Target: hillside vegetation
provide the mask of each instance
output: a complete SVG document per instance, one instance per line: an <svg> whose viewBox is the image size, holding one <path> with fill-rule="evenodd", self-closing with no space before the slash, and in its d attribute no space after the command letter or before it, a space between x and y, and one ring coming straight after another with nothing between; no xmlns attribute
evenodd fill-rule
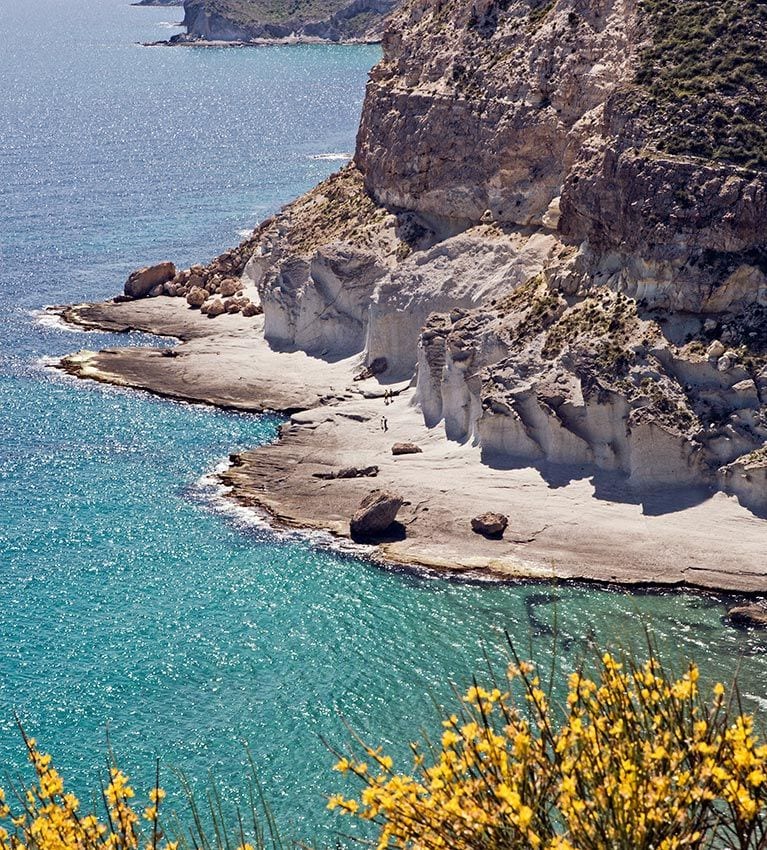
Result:
<svg viewBox="0 0 767 850"><path fill-rule="evenodd" d="M764 35L767 30L767 3L757 0L643 0L643 9L648 18L653 42L642 52L637 80L648 98L647 113L652 116L651 131L654 142L659 149L672 154L684 154L761 169L767 167L767 54L764 49Z"/></svg>

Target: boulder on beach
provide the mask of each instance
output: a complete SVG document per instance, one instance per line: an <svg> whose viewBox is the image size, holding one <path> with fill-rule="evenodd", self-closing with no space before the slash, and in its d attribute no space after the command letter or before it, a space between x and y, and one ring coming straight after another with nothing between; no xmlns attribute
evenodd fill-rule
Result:
<svg viewBox="0 0 767 850"><path fill-rule="evenodd" d="M422 453L422 449L416 444L412 442L399 442L392 445L391 452L393 456Z"/></svg>
<svg viewBox="0 0 767 850"><path fill-rule="evenodd" d="M737 626L750 627L767 628L767 607L753 603L734 607L729 610L727 616L731 623Z"/></svg>
<svg viewBox="0 0 767 850"><path fill-rule="evenodd" d="M219 286L219 293L225 297L230 297L236 294L241 289L241 285L239 281L233 278L227 278L222 280Z"/></svg>
<svg viewBox="0 0 767 850"><path fill-rule="evenodd" d="M190 307L195 308L201 308L208 296L207 291L197 286L193 286L186 296L186 300Z"/></svg>
<svg viewBox="0 0 767 850"><path fill-rule="evenodd" d="M176 274L175 265L171 262L163 262L156 265L140 269L131 273L126 282L124 288L125 295L135 299L147 297L154 290L174 278Z"/></svg>
<svg viewBox="0 0 767 850"><path fill-rule="evenodd" d="M244 306L243 306L241 311L243 316L248 317L253 317L262 314L263 310L262 306L251 301L247 301L249 302Z"/></svg>
<svg viewBox="0 0 767 850"><path fill-rule="evenodd" d="M214 318L225 313L226 311L226 307L223 301L219 298L215 298L208 303L206 312L209 318Z"/></svg>
<svg viewBox="0 0 767 850"><path fill-rule="evenodd" d="M350 531L353 539L364 539L385 532L395 522L397 514L404 501L400 496L388 491L374 490L362 500L350 523Z"/></svg>
<svg viewBox="0 0 767 850"><path fill-rule="evenodd" d="M508 525L508 517L499 513L493 512L487 512L472 518L471 523L472 530L476 533L481 534L487 537L498 538L502 537Z"/></svg>

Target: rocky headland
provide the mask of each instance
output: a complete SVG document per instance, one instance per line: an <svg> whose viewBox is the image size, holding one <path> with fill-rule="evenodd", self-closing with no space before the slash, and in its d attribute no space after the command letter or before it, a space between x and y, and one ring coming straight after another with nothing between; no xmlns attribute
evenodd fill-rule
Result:
<svg viewBox="0 0 767 850"><path fill-rule="evenodd" d="M314 473L379 466L375 487L401 495L398 537L379 542L391 559L467 569L481 567L506 575L544 575L764 590L767 499L767 67L760 44L767 13L765 3L691 0L409 0L395 12L383 40L384 56L370 76L353 163L264 223L242 245L207 266L176 273L161 286L164 297L69 310L69 319L88 322L149 309L155 331L193 316L190 327L246 327L254 349L231 374L216 373L221 389L249 377L249 409L262 409L258 376L285 357L304 357L307 398L274 408L296 410L279 443L240 456L224 478L240 501L266 508L284 522L349 534L349 519L372 486L365 476L320 478ZM173 357L136 349L65 360L69 371L164 392L174 380L196 399L195 373L182 369L189 340ZM470 519L488 513L508 517L508 530L497 539L472 533ZM392 456L394 442L413 442L423 451Z"/></svg>
<svg viewBox="0 0 767 850"><path fill-rule="evenodd" d="M398 0L298 0L292 3L266 0L183 0L184 14L182 25L187 31L158 44L195 46L218 45L240 45L274 43L375 43L380 41L387 20Z"/></svg>

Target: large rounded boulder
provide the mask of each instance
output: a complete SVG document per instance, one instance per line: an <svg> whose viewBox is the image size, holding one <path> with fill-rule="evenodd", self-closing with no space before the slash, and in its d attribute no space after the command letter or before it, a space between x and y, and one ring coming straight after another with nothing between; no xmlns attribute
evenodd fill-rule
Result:
<svg viewBox="0 0 767 850"><path fill-rule="evenodd" d="M124 290L125 295L135 299L147 297L154 290L173 279L176 275L175 265L171 262L163 262L156 265L143 268L133 272L125 283Z"/></svg>
<svg viewBox="0 0 767 850"><path fill-rule="evenodd" d="M352 517L350 524L351 537L356 540L374 537L388 530L396 520L396 516L405 501L399 496L389 491L375 490L363 499L359 507Z"/></svg>

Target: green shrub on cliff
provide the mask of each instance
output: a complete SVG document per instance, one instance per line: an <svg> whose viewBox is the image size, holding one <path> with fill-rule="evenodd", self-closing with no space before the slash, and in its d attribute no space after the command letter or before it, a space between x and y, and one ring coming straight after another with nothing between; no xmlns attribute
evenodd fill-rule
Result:
<svg viewBox="0 0 767 850"><path fill-rule="evenodd" d="M755 0L640 0L651 38L641 55L637 81L647 100L645 106L653 142L659 149L673 154L688 155L761 169L767 168L767 55L763 47L767 27L767 3Z"/></svg>

